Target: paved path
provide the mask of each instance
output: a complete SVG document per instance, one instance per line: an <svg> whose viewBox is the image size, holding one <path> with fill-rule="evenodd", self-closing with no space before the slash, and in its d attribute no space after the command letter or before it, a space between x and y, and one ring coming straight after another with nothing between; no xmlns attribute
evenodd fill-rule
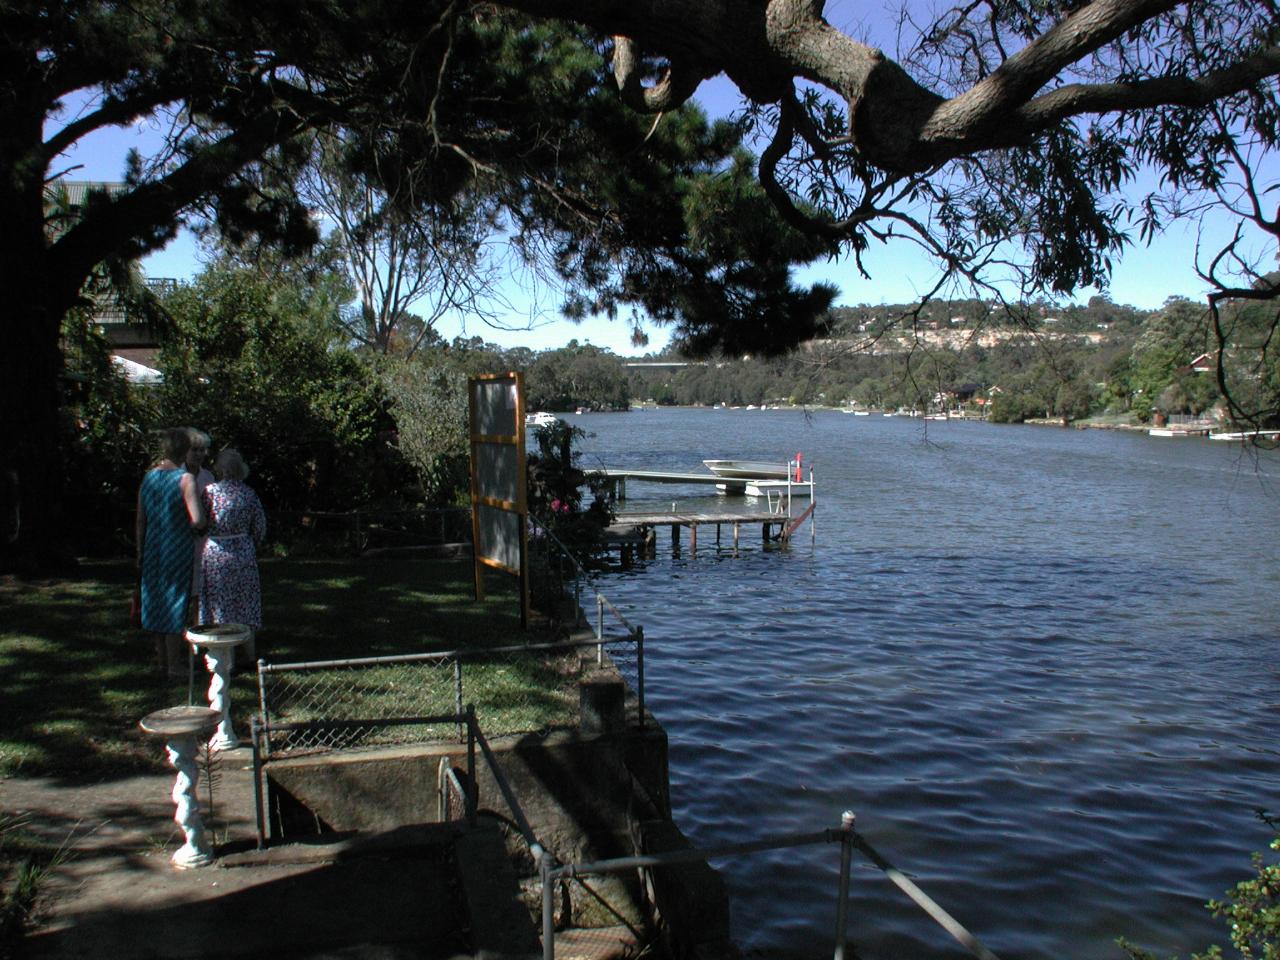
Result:
<svg viewBox="0 0 1280 960"><path fill-rule="evenodd" d="M374 848L356 843L292 847L263 856L252 851L255 835L250 753L244 748L224 754L211 825L222 855L214 865L200 870L175 871L168 859L182 841L173 817L172 774L137 776L96 785L70 786L46 778L0 780L0 811L25 817L25 831L66 847L67 857L42 884L36 928L23 942L22 956L42 960L97 958L149 960L215 957L329 958L387 960L452 957L462 952L460 906L440 842L402 837Z"/></svg>

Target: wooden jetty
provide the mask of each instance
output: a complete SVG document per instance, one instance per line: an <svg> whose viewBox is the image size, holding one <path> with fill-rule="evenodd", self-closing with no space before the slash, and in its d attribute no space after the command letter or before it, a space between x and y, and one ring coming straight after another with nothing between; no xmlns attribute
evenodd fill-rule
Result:
<svg viewBox="0 0 1280 960"><path fill-rule="evenodd" d="M680 552L682 531L688 528L690 551L696 553L700 527L714 527L717 547L721 544L723 528L731 527L733 548L738 549L743 525L759 524L763 542L789 542L796 529L808 518L812 527L816 501L812 467L807 481L725 477L717 474L604 468L593 472L594 477L605 479L609 483L611 498L617 502L626 501L626 481L685 484L714 484L721 492L767 497L768 510L720 511L697 513L677 510L673 502L671 511L620 513L606 532L607 543L621 550L623 567L627 566L638 551L650 556L656 552L656 529L662 526L670 527L673 552ZM809 497L809 505L797 515L792 515L792 497Z"/></svg>
<svg viewBox="0 0 1280 960"><path fill-rule="evenodd" d="M776 512L692 513L673 510L656 512L619 514L606 532L607 541L621 550L623 567L629 566L632 556L639 551L651 556L656 552L657 528L664 525L670 528L673 553L680 553L682 530L689 529L689 551L697 553L700 528L714 527L716 547L721 546L723 527L731 528L733 549L738 549L743 525L760 524L762 542L788 542L797 528L814 513L813 503L797 516Z"/></svg>

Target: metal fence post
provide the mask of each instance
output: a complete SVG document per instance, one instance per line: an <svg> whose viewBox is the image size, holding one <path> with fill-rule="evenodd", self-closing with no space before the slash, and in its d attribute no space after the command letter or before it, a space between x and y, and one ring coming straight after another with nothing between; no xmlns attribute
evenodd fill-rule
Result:
<svg viewBox="0 0 1280 960"><path fill-rule="evenodd" d="M468 704L465 711L466 723L468 733L467 744L467 775L468 779L466 803L468 824L470 828L475 829L478 803L478 787L476 763L476 720L474 704Z"/></svg>
<svg viewBox="0 0 1280 960"><path fill-rule="evenodd" d="M644 634L642 626L637 626L635 630L637 663L637 692L638 726L642 730L645 725L645 686L644 663Z"/></svg>
<svg viewBox="0 0 1280 960"><path fill-rule="evenodd" d="M461 658L454 659L455 711L459 714L463 714L463 691L462 668ZM458 732L458 739L461 740L463 731L459 725Z"/></svg>
<svg viewBox="0 0 1280 960"><path fill-rule="evenodd" d="M816 485L814 479L814 472L811 465L809 471L810 500L811 508L810 519L811 541L811 545L816 545Z"/></svg>
<svg viewBox="0 0 1280 960"><path fill-rule="evenodd" d="M259 658L257 662L257 673L260 713L264 729L264 756L270 756L271 745L270 738L270 716L267 699L265 669L267 665L265 660Z"/></svg>
<svg viewBox="0 0 1280 960"><path fill-rule="evenodd" d="M543 850L540 860L540 869L542 901L542 924L543 956L544 960L554 960L555 954L554 931L554 902L552 884L551 854L549 850Z"/></svg>
<svg viewBox="0 0 1280 960"><path fill-rule="evenodd" d="M603 597L597 594L596 640L603 641L604 635L604 621L605 603ZM603 642L597 645L597 666L603 666L604 658L604 651Z"/></svg>
<svg viewBox="0 0 1280 960"><path fill-rule="evenodd" d="M256 829L257 833L256 848L262 851L266 846L266 832L265 813L262 780L262 758L260 746L260 739L262 735L262 728L259 717L251 717L251 739L252 747Z"/></svg>
<svg viewBox="0 0 1280 960"><path fill-rule="evenodd" d="M844 811L842 815L841 860L835 934L834 960L844 960L845 954L849 885L850 877L852 834L855 822L855 815L853 811Z"/></svg>

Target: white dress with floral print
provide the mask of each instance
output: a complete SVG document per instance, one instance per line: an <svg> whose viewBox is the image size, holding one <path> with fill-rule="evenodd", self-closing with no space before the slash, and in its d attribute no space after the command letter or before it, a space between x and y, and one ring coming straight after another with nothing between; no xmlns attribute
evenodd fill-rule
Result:
<svg viewBox="0 0 1280 960"><path fill-rule="evenodd" d="M200 597L200 620L202 624L241 623L256 629L262 627L261 594L256 558L256 545L262 541L266 530L265 514L256 493L242 481L228 479L211 484L204 493L204 504L209 519L208 538L202 554L203 587Z"/></svg>

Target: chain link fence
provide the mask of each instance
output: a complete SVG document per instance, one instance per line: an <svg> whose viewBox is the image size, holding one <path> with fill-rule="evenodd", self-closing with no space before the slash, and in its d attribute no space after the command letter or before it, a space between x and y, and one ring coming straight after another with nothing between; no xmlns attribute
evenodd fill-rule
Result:
<svg viewBox="0 0 1280 960"><path fill-rule="evenodd" d="M617 664L632 690L639 692L642 681L642 642L633 636L567 643L526 645L373 658L259 665L259 704L267 754L275 756L348 748L465 739L462 724L402 722L407 718L462 714L464 703L473 704L478 718L490 735L518 734L579 724L578 684L586 673ZM334 722L360 720L359 728ZM272 723L289 725L289 729L272 729Z"/></svg>

